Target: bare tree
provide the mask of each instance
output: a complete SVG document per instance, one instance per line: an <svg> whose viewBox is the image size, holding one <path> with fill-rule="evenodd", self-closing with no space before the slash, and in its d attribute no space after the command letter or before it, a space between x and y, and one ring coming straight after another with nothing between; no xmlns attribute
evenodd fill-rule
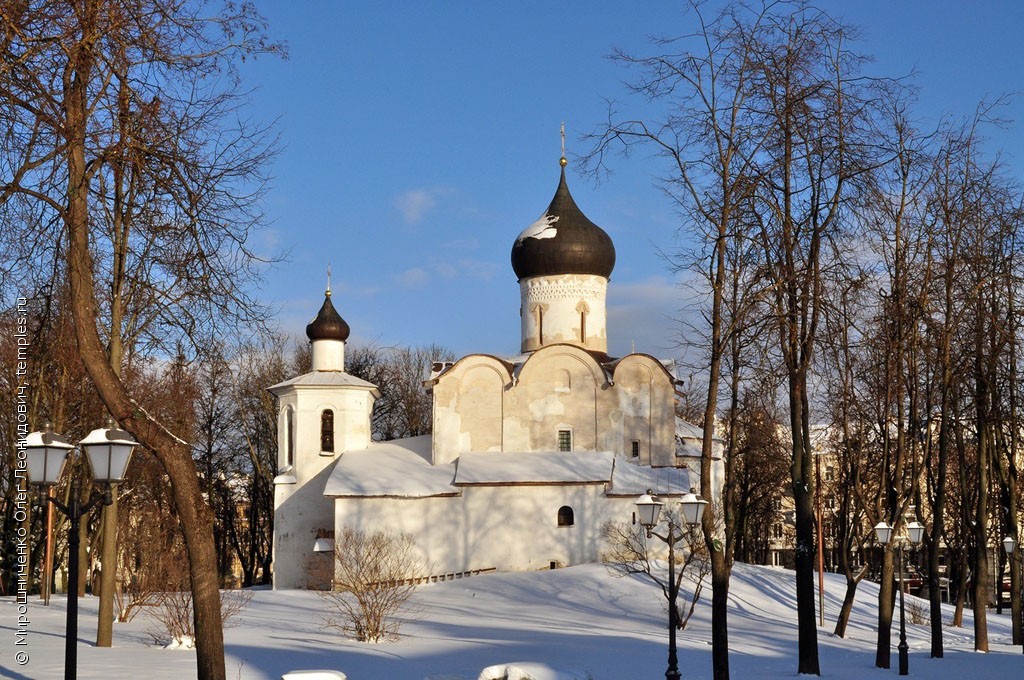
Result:
<svg viewBox="0 0 1024 680"><path fill-rule="evenodd" d="M746 113L752 44L749 38L765 16L734 3L706 22L699 1L688 6L702 27L695 33L678 39L655 41L660 53L647 58L619 52L614 57L640 74L628 87L637 96L667 105L664 115L632 118L620 115L613 107L607 125L591 136L595 147L584 160L595 173L603 170L606 153L616 149L628 154L634 146L643 145L667 161L668 172L661 179L662 188L688 220L678 233L687 241L694 237L698 244L696 252L682 251L672 258L674 268L696 271L708 293L707 309L703 310L706 326L698 330L697 337L703 337L706 360L706 391L701 399L703 432L700 493L706 499L712 499L712 461L722 366L730 345L736 347L738 326L746 321L750 297L746 294L749 281L744 274L746 239L744 214L750 209L757 182L752 148L761 146L765 132L750 126ZM729 679L727 604L732 559L734 520L731 514L731 479L726 474L724 518L717 518L713 510L704 514L703 530L712 570L713 666L716 680ZM739 362L734 362L734 377L739 380Z"/></svg>
<svg viewBox="0 0 1024 680"><path fill-rule="evenodd" d="M680 542L685 542L689 549L675 551L676 564L675 583L669 583L666 571L658 566L655 557L657 552L650 549L643 526L620 522L609 522L601 529L606 548L601 558L612 574L618 576L641 575L659 587L670 607L672 591L678 592L684 579L692 583L692 590L686 611L681 611L678 601L675 619L678 630L684 630L701 597L705 580L711 569L709 557L699 529L682 523L682 535L673 537ZM671 521L679 525L678 518Z"/></svg>
<svg viewBox="0 0 1024 680"><path fill-rule="evenodd" d="M54 1L5 4L0 12L0 47L5 67L0 68L0 123L8 131L0 157L0 223L21 225L20 243L60 243L58 250L28 253L33 262L64 259L68 273L70 306L80 357L110 415L159 457L169 476L187 548L195 606L199 677L221 680L225 676L216 564L209 511L201 493L185 432L177 433L147 413L121 377L116 348L121 326L118 300L126 295L160 324L147 325L154 341L200 340L219 324L252 319L244 288L258 258L246 246L251 229L259 222L257 207L268 140L260 130L245 127L236 114L240 104L232 68L237 58L275 49L263 37L263 22L250 5L227 5L221 13L209 13L200 1L86 0L74 3ZM131 257L138 263L133 277L119 278ZM126 213L128 204L143 207L144 214ZM117 287L120 280L131 286L130 292ZM104 290L103 281L114 281L114 288Z"/></svg>
<svg viewBox="0 0 1024 680"><path fill-rule="evenodd" d="M737 406L731 428L735 443L731 451L733 462L732 483L734 487L734 498L736 558L742 562L767 564L772 526L777 519L778 511L776 505L788 474L785 455L787 451L783 432L771 399L775 392L768 390L760 391L755 388L745 393Z"/></svg>
<svg viewBox="0 0 1024 680"><path fill-rule="evenodd" d="M707 277L708 388L704 417L704 464L709 466L722 358L739 323L749 323L741 301L760 301L777 339L775 352L784 368L791 434L791 480L796 512L796 558L800 673L819 674L813 581L815 549L809 384L825 297L826 279L845 225L844 209L859 176L880 162L870 141L875 113L875 83L859 72L864 58L848 48L857 31L805 2L776 2L754 7L732 2L713 20L705 23L697 2L693 8L701 27L690 43L663 40L664 54L646 59L620 55L628 64L640 67L644 75L632 86L635 92L668 108L664 118L619 121L614 111L611 122L597 136L597 149L589 157L599 165L612 142L644 143L671 162L663 185L691 224L703 251L694 260ZM715 678L728 678L727 635L724 613L730 555L714 550L713 517L705 517L705 531L713 565ZM751 238L759 247L756 276L737 277L729 269L746 260L729 255ZM725 314L729 281L746 281L754 295L732 297L733 310ZM729 551L731 524L727 508L725 549Z"/></svg>
<svg viewBox="0 0 1024 680"><path fill-rule="evenodd" d="M330 582L330 589L318 591L328 608L324 621L326 627L336 629L361 642L379 642L397 638L401 622L397 617L415 591L415 579L423 573L423 566L415 555L412 537L406 535L394 536L384 532L369 533L345 528L335 539L335 548L331 556L314 556L315 562L310 565L311 579L317 583Z"/></svg>
<svg viewBox="0 0 1024 680"><path fill-rule="evenodd" d="M374 439L380 441L430 434L432 426L432 403L423 383L428 379L432 364L455 360L452 351L437 345L414 347L397 346L393 347L379 347L372 344L351 348L346 359L346 368L349 373L372 383L380 389L381 395L375 402L371 425Z"/></svg>

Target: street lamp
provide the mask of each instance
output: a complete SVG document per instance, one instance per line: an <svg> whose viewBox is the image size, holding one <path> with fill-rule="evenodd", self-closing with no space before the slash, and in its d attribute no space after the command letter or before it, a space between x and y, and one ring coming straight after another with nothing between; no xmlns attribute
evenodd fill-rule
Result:
<svg viewBox="0 0 1024 680"><path fill-rule="evenodd" d="M899 675L909 675L909 663L908 646L906 638L905 621L903 552L904 540L897 540L900 599L900 641L898 645L899 661ZM922 541L925 529L923 525L916 521L912 521L906 525L907 535L911 543L916 547ZM884 546L889 545L893 532L893 528L882 520L874 528L878 542Z"/></svg>
<svg viewBox="0 0 1024 680"><path fill-rule="evenodd" d="M1011 601L1011 616L1013 619L1013 629L1016 640L1020 641L1024 650L1024 623L1024 615L1018 616L1014 614L1013 609L1020 607L1019 600ZM1018 568L1014 563L1015 551L1018 544L1012 536L1008 535L1002 540L1002 545L1010 565L1011 573L1015 575L1020 572L1012 571ZM1011 597L1013 595L1011 587Z"/></svg>
<svg viewBox="0 0 1024 680"><path fill-rule="evenodd" d="M94 483L101 487L102 493L94 491L87 502L82 504L77 483L71 479L67 506L48 493L45 498L70 519L68 538L69 550L68 581L68 597L65 648L65 680L75 680L77 673L77 637L79 526L81 517L98 504L110 505L112 501L110 486L123 480L132 452L137 444L126 431L115 429L113 420L107 420L107 427L94 430L79 443L80 449L84 450ZM76 447L60 435L53 433L50 424L46 423L42 432L31 432L26 439L26 450L29 480L34 485L47 489L58 482L69 456Z"/></svg>
<svg viewBox="0 0 1024 680"><path fill-rule="evenodd" d="M669 643L668 666L665 677L670 680L677 680L681 677L679 673L676 648L677 606L678 585L675 579L674 545L682 536L675 536L674 531L677 527L671 514L668 518L668 531L666 537L655 533L652 529L658 524L663 503L649 490L637 499L636 503L641 525L645 528L648 537L654 536L667 543L668 547L669 623ZM685 523L692 527L698 525L701 521L707 501L697 496L693 488L680 500L680 507Z"/></svg>

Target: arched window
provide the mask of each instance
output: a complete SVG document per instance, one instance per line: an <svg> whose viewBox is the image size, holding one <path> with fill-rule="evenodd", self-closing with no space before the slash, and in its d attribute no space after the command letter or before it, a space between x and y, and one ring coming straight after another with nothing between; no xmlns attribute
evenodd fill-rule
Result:
<svg viewBox="0 0 1024 680"><path fill-rule="evenodd" d="M325 409L321 415L321 452L334 452L334 417L333 410Z"/></svg>
<svg viewBox="0 0 1024 680"><path fill-rule="evenodd" d="M572 508L568 506L563 506L559 508L557 515L557 522L559 527L568 527L574 525L574 513Z"/></svg>
<svg viewBox="0 0 1024 680"><path fill-rule="evenodd" d="M565 393L571 391L571 375L569 371L565 369L556 369L554 372L554 392Z"/></svg>
<svg viewBox="0 0 1024 680"><path fill-rule="evenodd" d="M586 344L587 333L586 320L589 312L589 308L585 301L580 301L575 310L580 313L580 342Z"/></svg>
<svg viewBox="0 0 1024 680"><path fill-rule="evenodd" d="M286 407L284 411L284 427L283 458L283 468L292 467L294 464L294 415L291 407Z"/></svg>

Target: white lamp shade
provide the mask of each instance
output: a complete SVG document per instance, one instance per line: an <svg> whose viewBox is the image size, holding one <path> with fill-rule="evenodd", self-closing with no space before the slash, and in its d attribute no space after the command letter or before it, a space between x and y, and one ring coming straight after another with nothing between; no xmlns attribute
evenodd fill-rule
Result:
<svg viewBox="0 0 1024 680"><path fill-rule="evenodd" d="M129 434L121 430L110 428L101 428L92 431L80 442L80 446L85 450L94 482L102 484L111 484L121 482L124 478L133 450L138 443L131 439Z"/></svg>
<svg viewBox="0 0 1024 680"><path fill-rule="evenodd" d="M878 542L883 545L885 545L889 543L892 533L892 527L884 521L880 521L874 528Z"/></svg>
<svg viewBox="0 0 1024 680"><path fill-rule="evenodd" d="M1002 543L1005 553L1009 555L1012 554L1016 546L1016 542L1012 536L1008 536L1003 539Z"/></svg>
<svg viewBox="0 0 1024 680"><path fill-rule="evenodd" d="M925 529L924 525L916 521L909 522L906 527L909 539L912 544L919 544L922 542Z"/></svg>
<svg viewBox="0 0 1024 680"><path fill-rule="evenodd" d="M25 447L29 480L33 484L45 486L52 486L58 482L68 454L75 447L58 435L48 430L41 432L33 432L27 435Z"/></svg>
<svg viewBox="0 0 1024 680"><path fill-rule="evenodd" d="M640 522L643 526L649 529L657 525L663 504L649 493L646 493L639 497L635 504L637 508Z"/></svg>
<svg viewBox="0 0 1024 680"><path fill-rule="evenodd" d="M700 523L706 506L709 502L702 498L698 497L691 488L691 491L682 497L680 504L685 522L690 525L696 525Z"/></svg>

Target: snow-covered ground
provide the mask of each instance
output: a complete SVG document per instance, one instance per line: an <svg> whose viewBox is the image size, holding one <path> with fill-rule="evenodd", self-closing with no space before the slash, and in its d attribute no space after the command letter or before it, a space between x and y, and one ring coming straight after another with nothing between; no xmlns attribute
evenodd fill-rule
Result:
<svg viewBox="0 0 1024 680"><path fill-rule="evenodd" d="M277 679L288 670L333 669L345 672L350 680L476 680L484 668L514 662L530 663L538 678L591 677L595 680L637 680L664 677L667 650L666 611L659 591L639 578L614 578L599 564L553 571L485 575L420 587L398 642L367 645L346 640L322 627L320 612L325 605L315 593L260 590L226 633L228 679ZM789 678L796 675L795 595L792 571L736 564L731 591L730 626L732 678ZM79 679L178 680L194 676L194 652L153 647L144 614L130 624L115 626L114 648L102 649L93 646L97 600L88 596L80 601ZM908 625L911 675L924 678L982 680L1020 678L1024 663L1021 646L1010 646L1010 615L989 614L990 653L974 653L969 615L962 629L945 628L946 658L930 659L927 625ZM898 626L894 626L891 670L874 669L876 585L862 583L847 639L830 636L843 594L843 580L830 574L826 580L826 629L818 629L822 677L849 680L896 675ZM48 608L31 599L28 647L14 647L16 610L11 598L0 598L0 678L43 680L62 678L65 599L56 595ZM679 634L680 670L685 680L711 679L709 587L689 626ZM15 651L28 651L28 665L16 664Z"/></svg>

